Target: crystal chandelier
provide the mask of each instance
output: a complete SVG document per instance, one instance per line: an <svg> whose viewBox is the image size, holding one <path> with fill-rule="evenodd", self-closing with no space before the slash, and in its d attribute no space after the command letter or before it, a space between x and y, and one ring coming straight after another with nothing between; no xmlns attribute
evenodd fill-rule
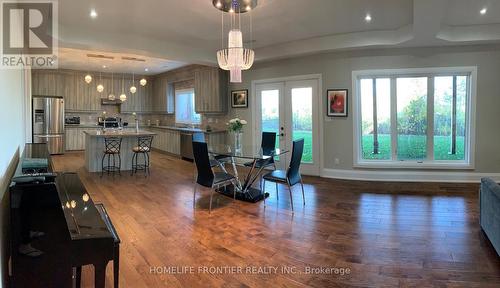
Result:
<svg viewBox="0 0 500 288"><path fill-rule="evenodd" d="M230 83L242 83L242 70L249 70L253 64L255 55L254 51L243 47L243 38L241 30L241 13L250 12L257 4L257 0L213 0L213 5L224 13L224 11L230 14L231 20L231 28L228 35L228 47L222 49L217 52L217 58L219 66L221 69L230 71ZM222 15L222 41L224 41L224 14ZM252 29L252 24L250 20L250 32Z"/></svg>

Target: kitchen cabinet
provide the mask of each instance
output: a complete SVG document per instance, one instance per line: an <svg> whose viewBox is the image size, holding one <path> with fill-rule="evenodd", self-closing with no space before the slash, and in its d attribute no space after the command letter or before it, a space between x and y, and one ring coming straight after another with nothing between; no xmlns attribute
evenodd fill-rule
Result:
<svg viewBox="0 0 500 288"><path fill-rule="evenodd" d="M84 78L86 73L78 73L77 71L75 78L75 92L73 101L77 104L69 110L82 111L95 111L100 109L100 103L97 102L97 92L96 87L98 83L97 78L95 74L90 74L93 78L91 83L85 83Z"/></svg>
<svg viewBox="0 0 500 288"><path fill-rule="evenodd" d="M164 76L159 76L154 79L153 87L152 108L152 112L155 112L163 114L170 114L174 113L174 94L173 83L170 83L167 78L163 75Z"/></svg>
<svg viewBox="0 0 500 288"><path fill-rule="evenodd" d="M150 127L146 130L156 133L154 137L152 145L155 149L172 154L176 155L180 155L180 133L179 131L161 128Z"/></svg>
<svg viewBox="0 0 500 288"><path fill-rule="evenodd" d="M197 113L208 114L217 114L226 113L227 109L228 90L227 73L219 68L211 67L199 69L194 72L195 103L195 110Z"/></svg>
<svg viewBox="0 0 500 288"><path fill-rule="evenodd" d="M62 89L57 87L62 84L59 73L54 71L40 70L35 70L32 75L32 95L39 96L62 96Z"/></svg>
<svg viewBox="0 0 500 288"><path fill-rule="evenodd" d="M220 145L227 144L226 137L227 133L224 131L225 132L213 133L206 133L205 135L207 142L209 146L216 145Z"/></svg>
<svg viewBox="0 0 500 288"><path fill-rule="evenodd" d="M130 93L130 88L132 84L131 79L125 79L125 92L127 95L127 100L121 104L121 112L153 112L154 102L154 91L153 87L155 82L150 78L146 78L147 82L146 86L142 86L138 83L140 79L135 79L135 86L137 89L135 94ZM121 93L121 87L120 89L120 93L117 94L118 97Z"/></svg>
<svg viewBox="0 0 500 288"><path fill-rule="evenodd" d="M71 127L67 127L65 130L65 145L66 151L73 151L84 150L85 148L85 136L84 131L96 131L101 128L89 128Z"/></svg>
<svg viewBox="0 0 500 288"><path fill-rule="evenodd" d="M154 80L150 77L146 78L148 82L146 86L140 86L138 78L135 82L138 91L134 94L131 94L129 89L132 84L131 76L127 75L123 81L122 74L116 74L112 78L110 74L100 75L95 72L90 73L93 79L91 83L86 83L83 78L89 72L68 70L33 70L32 75L32 95L47 96L63 96L65 100L65 110L71 112L85 112L102 111L101 98L107 98L112 92L118 100L123 90L127 96L127 100L122 104L121 112L136 112L140 113L155 112L157 107L161 106L154 96ZM105 88L100 94L97 90L97 84L102 84Z"/></svg>

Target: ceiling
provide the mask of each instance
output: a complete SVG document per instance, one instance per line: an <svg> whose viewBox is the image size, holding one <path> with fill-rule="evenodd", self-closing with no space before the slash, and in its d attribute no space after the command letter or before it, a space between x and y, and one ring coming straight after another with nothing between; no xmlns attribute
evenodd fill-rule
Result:
<svg viewBox="0 0 500 288"><path fill-rule="evenodd" d="M378 47L414 47L474 44L500 42L500 1L494 0L309 0L259 0L258 6L252 11L253 35L251 44L255 50L257 61L261 61L329 51ZM60 47L89 51L103 51L109 53L125 53L180 63L216 64L215 52L221 47L221 12L214 8L211 0L191 0L187 1L171 0L109 0L105 1L89 0L59 1L59 25ZM244 41L248 41L250 16L246 13L242 15ZM60 57L60 66L64 67L71 59ZM97 18L91 19L89 15L91 8L98 12ZM371 23L364 20L368 13L372 18ZM487 7L487 11L483 16L478 12ZM70 65L79 65L75 59ZM226 15L225 24L230 19Z"/></svg>
<svg viewBox="0 0 500 288"><path fill-rule="evenodd" d="M116 72L121 73L119 72L133 73L141 75L153 75L178 68L187 65L187 63L133 54L123 53L113 53L93 50L93 51L78 49L60 47L58 52L59 68L67 69L91 71Z"/></svg>

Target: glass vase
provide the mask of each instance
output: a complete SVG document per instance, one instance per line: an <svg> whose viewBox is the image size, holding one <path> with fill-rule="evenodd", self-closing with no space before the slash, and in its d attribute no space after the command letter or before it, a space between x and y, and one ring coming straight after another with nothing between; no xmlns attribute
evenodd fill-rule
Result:
<svg viewBox="0 0 500 288"><path fill-rule="evenodd" d="M241 152L242 148L242 133L240 132L234 132L234 142L235 152Z"/></svg>

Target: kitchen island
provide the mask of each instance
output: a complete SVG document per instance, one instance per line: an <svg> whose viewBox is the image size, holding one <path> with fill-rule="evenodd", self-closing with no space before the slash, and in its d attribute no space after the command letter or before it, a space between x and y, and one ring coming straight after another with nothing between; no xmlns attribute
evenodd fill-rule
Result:
<svg viewBox="0 0 500 288"><path fill-rule="evenodd" d="M146 131L141 131L137 132L134 130L126 130L109 130L105 131L99 130L84 131L85 137L85 166L88 172L101 172L102 168L102 164L101 163L105 148L104 145L104 139L107 137L118 137L122 138L120 154L121 160L121 171L131 170L133 153L132 148L138 145L137 138L143 136L153 136L157 133ZM153 139L154 144L155 139Z"/></svg>

